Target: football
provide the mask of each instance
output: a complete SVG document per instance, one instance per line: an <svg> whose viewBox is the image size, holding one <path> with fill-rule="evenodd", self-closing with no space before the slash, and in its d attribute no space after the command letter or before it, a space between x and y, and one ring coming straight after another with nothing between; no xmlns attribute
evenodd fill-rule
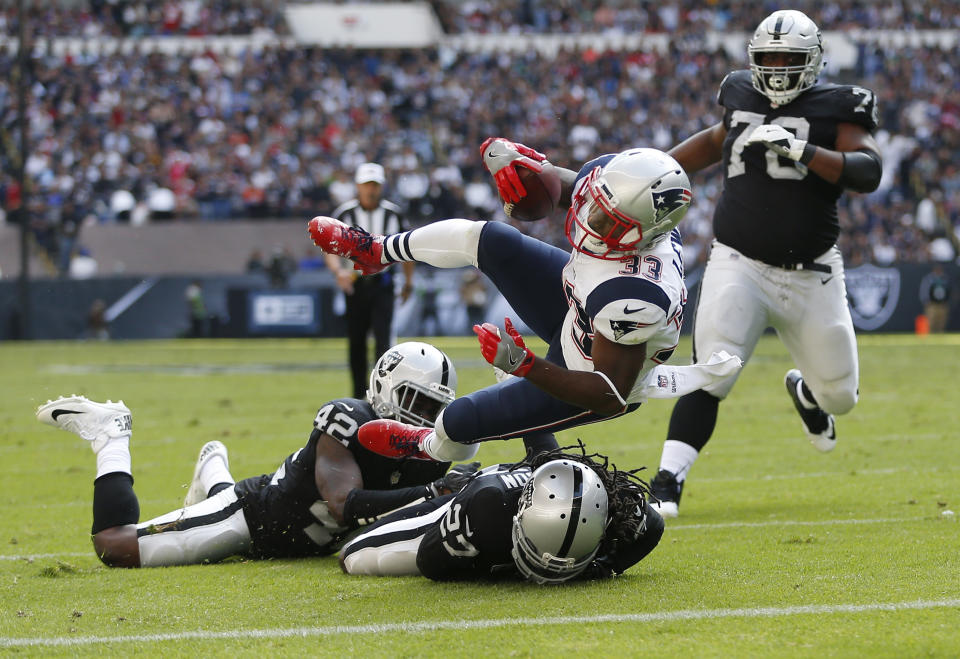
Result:
<svg viewBox="0 0 960 659"><path fill-rule="evenodd" d="M535 221L552 215L558 204L561 188L561 181L552 164L544 163L542 172L537 173L524 167L516 167L519 178L527 193L521 200L515 203L504 202L504 210L508 217L521 221Z"/></svg>

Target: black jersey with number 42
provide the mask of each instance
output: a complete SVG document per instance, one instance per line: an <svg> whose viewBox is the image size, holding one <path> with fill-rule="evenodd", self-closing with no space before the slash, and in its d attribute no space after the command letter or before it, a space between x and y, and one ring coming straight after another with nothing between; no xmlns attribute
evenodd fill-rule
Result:
<svg viewBox="0 0 960 659"><path fill-rule="evenodd" d="M365 489L384 490L427 484L444 475L450 463L425 460L388 458L371 452L358 442L357 433L360 426L378 417L368 402L359 399L345 398L331 401L320 408L314 421L314 429L306 445L288 457L275 473L249 478L237 483L234 488L242 502L245 518L251 531L253 555L262 558L292 557L329 554L337 550L349 529L338 524L331 515L316 486L315 473L317 443L322 435L329 435L350 450L359 467Z"/></svg>
<svg viewBox="0 0 960 659"><path fill-rule="evenodd" d="M728 133L722 146L724 189L714 215L714 234L719 241L752 258L773 264L809 262L833 246L839 233L837 201L844 188L825 181L802 164L777 155L760 143L747 146L745 142L756 127L763 124L779 125L812 144L834 150L838 123L858 124L872 134L877 126L876 100L873 91L858 86L826 84L815 85L784 106L772 108L768 99L753 88L749 70L731 72L721 84L717 101L724 109L723 123Z"/></svg>

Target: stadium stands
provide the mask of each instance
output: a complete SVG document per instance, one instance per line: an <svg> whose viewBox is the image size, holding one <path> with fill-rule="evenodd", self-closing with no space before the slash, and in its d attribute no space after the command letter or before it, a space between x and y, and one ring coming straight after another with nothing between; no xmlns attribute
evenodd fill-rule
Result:
<svg viewBox="0 0 960 659"><path fill-rule="evenodd" d="M731 53L702 35L748 31L766 9L750 2L727 2L707 11L690 1L667 3L432 2L447 31L481 41L453 40L437 49L351 51L297 46L288 39L281 6L274 3L183 0L155 5L138 2L32 5L30 27L36 38L85 37L84 47L58 50L48 44L34 55L28 172L32 185L30 220L38 248L46 253L34 275L51 276L69 260L62 252L84 246L105 227L124 224L220 225L222 220L303 219L331 210L339 200L337 184L362 160L384 161L390 172L388 195L404 203L414 223L457 215L502 218L475 149L488 134L504 134L542 149L557 163L574 166L593 154L641 144L665 148L718 119L714 93L724 73L745 64L742 53ZM844 195L842 247L850 264L955 258L949 235L960 227L960 54L955 30L913 46L875 39L885 29L909 36L927 29L960 28L960 8L951 2L881 4L847 1L822 3L796 2L826 29L847 30L857 38L853 69L827 72L827 79L858 82L879 93L886 172L881 190L869 196ZM484 48L483 35L593 34L624 47L624 32L667 35L661 48L608 51L593 47L505 54ZM704 259L719 180L715 172L695 178L697 200L684 229L690 265ZM13 80L0 80L1 201L13 181L15 96ZM0 69L15 69L16 9L4 5L0 19ZM534 225L541 236L564 245L560 223ZM241 35L247 41L211 42L198 35ZM123 47L97 48L108 39L120 39ZM8 278L16 270L5 260L0 265ZM64 210L69 199L78 209Z"/></svg>

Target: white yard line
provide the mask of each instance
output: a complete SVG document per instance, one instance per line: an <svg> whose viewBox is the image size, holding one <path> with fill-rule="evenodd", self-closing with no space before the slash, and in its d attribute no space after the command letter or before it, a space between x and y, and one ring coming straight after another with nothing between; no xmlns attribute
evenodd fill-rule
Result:
<svg viewBox="0 0 960 659"><path fill-rule="evenodd" d="M786 526L811 526L846 525L890 524L932 521L933 517L880 518L872 518L862 519L858 518L842 519L807 520L773 520L758 522L740 522L689 524L679 524L667 522L667 531L707 529L744 528ZM88 552L69 552L11 555L0 555L0 561L28 561L53 558L93 556L92 550Z"/></svg>
<svg viewBox="0 0 960 659"><path fill-rule="evenodd" d="M67 552L51 553L37 554L15 555L0 555L0 561L32 561L40 559L71 557L95 556L92 550L88 552Z"/></svg>
<svg viewBox="0 0 960 659"><path fill-rule="evenodd" d="M960 607L960 598L951 599L859 604L834 604L779 607L763 607L668 611L664 612L528 618L502 618L475 620L442 620L402 623L343 626L328 626L218 631L200 630L176 633L135 635L32 638L0 637L0 647L83 646L122 643L165 642L187 640L273 639L277 638L380 634L389 633L419 633L450 630L482 629L525 626L550 626L592 624L668 622L683 620L708 620L726 618L768 618L801 615L854 614L881 611L889 612Z"/></svg>
<svg viewBox="0 0 960 659"><path fill-rule="evenodd" d="M879 524L926 521L931 518L917 517L910 518L836 519L814 520L772 520L760 522L740 522L718 523L686 524L675 524L668 521L666 527L668 531L678 530L701 529L746 528L781 526L809 526Z"/></svg>

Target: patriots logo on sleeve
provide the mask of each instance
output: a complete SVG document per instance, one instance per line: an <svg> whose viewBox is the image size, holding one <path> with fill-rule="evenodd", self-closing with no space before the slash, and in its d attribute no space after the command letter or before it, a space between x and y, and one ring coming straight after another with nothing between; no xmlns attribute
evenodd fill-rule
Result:
<svg viewBox="0 0 960 659"><path fill-rule="evenodd" d="M619 341L621 338L630 333L651 325L648 323L624 320L611 320L610 325L613 332L615 341Z"/></svg>
<svg viewBox="0 0 960 659"><path fill-rule="evenodd" d="M692 199L692 192L684 188L671 188L653 193L652 197L656 214L656 218L655 222L659 222L665 217L682 206L690 203Z"/></svg>

